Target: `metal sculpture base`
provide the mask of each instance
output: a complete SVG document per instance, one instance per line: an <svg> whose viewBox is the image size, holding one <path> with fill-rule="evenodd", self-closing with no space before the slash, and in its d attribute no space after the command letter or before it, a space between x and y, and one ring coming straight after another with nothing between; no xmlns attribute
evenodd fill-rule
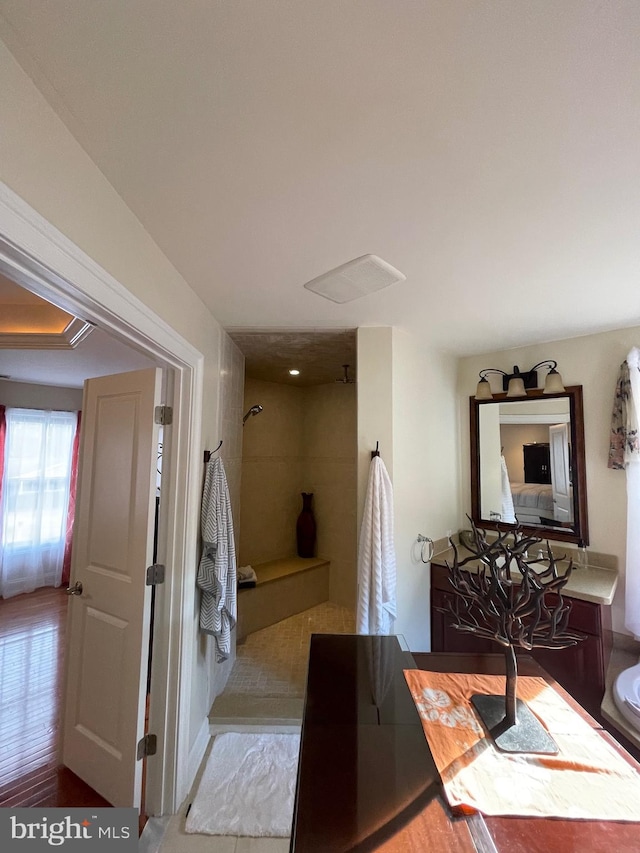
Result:
<svg viewBox="0 0 640 853"><path fill-rule="evenodd" d="M498 749L511 753L557 754L559 750L556 744L546 730L522 700L516 699L516 724L509 726L505 719L505 696L499 695L476 694L471 697L471 701Z"/></svg>

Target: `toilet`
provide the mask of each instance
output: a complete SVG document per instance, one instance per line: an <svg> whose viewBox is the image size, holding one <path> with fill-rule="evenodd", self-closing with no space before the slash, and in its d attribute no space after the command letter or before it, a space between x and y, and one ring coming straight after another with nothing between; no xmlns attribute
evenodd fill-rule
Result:
<svg viewBox="0 0 640 853"><path fill-rule="evenodd" d="M640 660L636 665L622 671L615 680L613 687L613 698L618 710L631 726L640 732Z"/></svg>

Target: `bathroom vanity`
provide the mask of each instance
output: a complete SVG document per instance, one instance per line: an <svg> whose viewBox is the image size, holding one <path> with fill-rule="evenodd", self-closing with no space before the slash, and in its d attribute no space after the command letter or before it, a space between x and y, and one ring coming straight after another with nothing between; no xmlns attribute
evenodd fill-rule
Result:
<svg viewBox="0 0 640 853"><path fill-rule="evenodd" d="M574 569L562 597L572 604L568 627L585 635L585 639L574 646L564 649L536 649L521 652L534 657L591 715L598 716L605 689L606 673L612 650L611 604L617 583L617 571L595 567L583 567ZM459 631L452 624L453 618L447 614L448 604L455 600L448 578L448 569L445 563L453 564L453 549L435 558L431 565L431 652L494 653L502 651L498 643Z"/></svg>

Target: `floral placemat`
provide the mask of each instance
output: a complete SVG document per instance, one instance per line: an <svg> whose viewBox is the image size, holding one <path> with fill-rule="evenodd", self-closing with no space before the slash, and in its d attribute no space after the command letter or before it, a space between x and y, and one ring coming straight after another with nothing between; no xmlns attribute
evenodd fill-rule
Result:
<svg viewBox="0 0 640 853"><path fill-rule="evenodd" d="M455 810L468 813L478 811L488 815L534 816L600 820L640 821L640 774L629 764L541 678L518 677L518 698L523 699L552 736L559 749L558 755L513 754L500 752L487 734L470 701L473 694L504 695L505 679L500 676L405 670L404 674L419 715L450 806Z"/></svg>

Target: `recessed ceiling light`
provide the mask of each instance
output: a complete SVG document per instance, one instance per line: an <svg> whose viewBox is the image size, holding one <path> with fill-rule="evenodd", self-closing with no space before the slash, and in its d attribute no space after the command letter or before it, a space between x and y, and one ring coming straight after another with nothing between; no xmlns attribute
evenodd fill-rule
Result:
<svg viewBox="0 0 640 853"><path fill-rule="evenodd" d="M332 270L306 283L304 287L333 302L344 303L360 298L406 279L405 275L377 256L369 254L355 259Z"/></svg>
<svg viewBox="0 0 640 853"><path fill-rule="evenodd" d="M297 369L291 369L288 371L290 375L295 376L299 375L300 373L301 372Z"/></svg>

